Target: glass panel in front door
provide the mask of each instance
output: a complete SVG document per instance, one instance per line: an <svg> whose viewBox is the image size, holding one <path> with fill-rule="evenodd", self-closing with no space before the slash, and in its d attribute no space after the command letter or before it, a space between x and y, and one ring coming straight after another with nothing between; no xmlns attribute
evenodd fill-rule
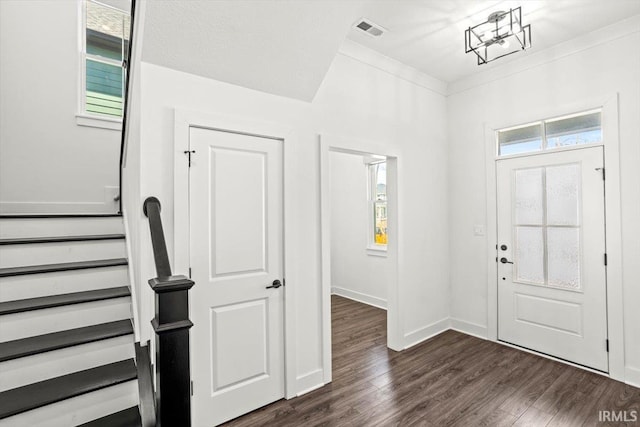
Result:
<svg viewBox="0 0 640 427"><path fill-rule="evenodd" d="M513 208L516 272L514 281L525 284L549 286L577 291L581 291L581 214L580 210L581 190L581 166L578 162L564 165L519 169L514 172L514 203Z"/></svg>

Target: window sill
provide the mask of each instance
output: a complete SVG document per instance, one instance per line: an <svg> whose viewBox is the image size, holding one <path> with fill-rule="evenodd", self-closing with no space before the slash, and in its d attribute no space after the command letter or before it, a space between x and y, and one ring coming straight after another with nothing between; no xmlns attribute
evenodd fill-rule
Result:
<svg viewBox="0 0 640 427"><path fill-rule="evenodd" d="M366 251L367 255L370 256L383 257L387 257L387 246L385 245L375 245L377 246L370 245L372 246L367 246Z"/></svg>
<svg viewBox="0 0 640 427"><path fill-rule="evenodd" d="M111 130L121 131L122 127L122 119L118 118L111 118L85 114L76 114L76 122L78 126L82 126L98 128L106 129Z"/></svg>

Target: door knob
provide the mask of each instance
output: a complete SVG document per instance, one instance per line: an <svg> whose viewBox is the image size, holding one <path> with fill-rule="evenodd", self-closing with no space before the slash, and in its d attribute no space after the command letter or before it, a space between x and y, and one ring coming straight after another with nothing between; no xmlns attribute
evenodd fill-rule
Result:
<svg viewBox="0 0 640 427"><path fill-rule="evenodd" d="M272 288L276 289L282 286L282 284L280 280L277 279L272 282L272 285L266 287L266 289L268 289Z"/></svg>
<svg viewBox="0 0 640 427"><path fill-rule="evenodd" d="M509 264L513 264L514 263L510 261L509 262L507 258L503 257L501 259L500 257L500 262L504 264L509 263Z"/></svg>

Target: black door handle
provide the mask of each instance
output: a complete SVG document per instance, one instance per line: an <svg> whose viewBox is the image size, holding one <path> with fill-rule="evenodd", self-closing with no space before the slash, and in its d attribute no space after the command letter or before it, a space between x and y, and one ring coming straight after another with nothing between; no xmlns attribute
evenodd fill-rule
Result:
<svg viewBox="0 0 640 427"><path fill-rule="evenodd" d="M266 289L268 289L272 288L276 289L282 286L282 282L281 284L280 280L277 279L272 282L272 285L266 287Z"/></svg>
<svg viewBox="0 0 640 427"><path fill-rule="evenodd" d="M507 258L503 257L501 259L500 257L500 262L504 264L509 263L509 264L513 264L513 262L507 260Z"/></svg>

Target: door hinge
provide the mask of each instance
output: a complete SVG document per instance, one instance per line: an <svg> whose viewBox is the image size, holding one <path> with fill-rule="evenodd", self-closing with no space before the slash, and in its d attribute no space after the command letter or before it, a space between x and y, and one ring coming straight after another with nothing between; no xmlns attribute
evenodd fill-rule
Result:
<svg viewBox="0 0 640 427"><path fill-rule="evenodd" d="M607 266L608 264L608 260L607 253L605 253L604 256L604 265Z"/></svg>
<svg viewBox="0 0 640 427"><path fill-rule="evenodd" d="M190 266L189 268L189 279L191 279L192 275L192 270Z"/></svg>
<svg viewBox="0 0 640 427"><path fill-rule="evenodd" d="M608 354L609 350L609 341L610 340L606 339L606 351Z"/></svg>
<svg viewBox="0 0 640 427"><path fill-rule="evenodd" d="M597 171L602 171L602 177L604 181L606 178L605 168L603 167L599 168L596 168Z"/></svg>
<svg viewBox="0 0 640 427"><path fill-rule="evenodd" d="M193 396L193 381L190 381L190 395Z"/></svg>
<svg viewBox="0 0 640 427"><path fill-rule="evenodd" d="M187 154L188 158L188 166L191 167L191 158L192 154L195 154L195 150L187 150L183 152L185 153L183 154Z"/></svg>

